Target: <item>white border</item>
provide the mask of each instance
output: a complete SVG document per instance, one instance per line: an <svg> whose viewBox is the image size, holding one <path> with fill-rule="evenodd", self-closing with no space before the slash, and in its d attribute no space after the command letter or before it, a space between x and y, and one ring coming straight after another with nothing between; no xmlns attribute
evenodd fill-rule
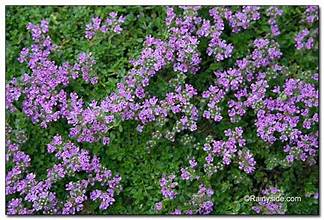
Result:
<svg viewBox="0 0 324 220"><path fill-rule="evenodd" d="M234 0L221 1L201 0L189 0L185 1L175 0L165 0L161 1L155 0L111 0L107 1L101 0L94 1L86 0L72 0L68 1L64 0L17 0L2 0L0 3L0 42L1 46L0 59L0 68L1 72L0 85L0 101L1 105L0 112L1 115L0 120L1 129L0 144L0 191L0 218L19 219L22 217L7 217L5 214L5 172L4 174L5 166L5 162L4 158L5 152L5 5L68 5L93 5L158 5L162 4L165 5L256 5L303 5L320 5L320 12L322 12L324 1L314 0L316 1L294 0L273 0L269 1L261 0L257 1L249 0L244 1ZM110 217L122 219L129 217L112 216L106 217L97 216L99 217L91 216L88 217L84 216L71 216L62 217L57 216L53 217L40 217L43 219L57 219L61 218L65 219L70 218L112 218ZM207 218L212 218L237 219L237 216L229 217L220 217L216 216ZM324 97L323 90L323 76L320 84L321 90L321 97ZM321 52L323 48L323 35L320 35L321 48ZM323 152L320 155L320 165L323 166ZM140 217L132 217L136 219L147 218L151 218L151 216L147 217L139 216ZM321 117L323 114L323 101L321 101ZM322 62L323 56L321 56L320 64L320 68L322 71ZM323 137L323 130L320 128L321 141ZM323 22L320 22L320 30L323 30ZM187 217L172 217L175 219L182 219ZM323 182L321 179L321 188L320 193L323 189ZM196 219L202 219L207 217L193 217ZM156 219L161 219L166 217L153 217ZM270 217L273 218L290 218L288 217ZM323 175L323 167L321 170L321 178ZM31 216L23 218L35 218L35 216ZM323 202L321 202L321 211L323 207ZM254 218L252 217L243 217L246 218ZM315 217L306 217L309 218L317 218ZM322 122L322 117L321 118L321 124ZM303 218L307 218L302 216L301 216Z"/></svg>

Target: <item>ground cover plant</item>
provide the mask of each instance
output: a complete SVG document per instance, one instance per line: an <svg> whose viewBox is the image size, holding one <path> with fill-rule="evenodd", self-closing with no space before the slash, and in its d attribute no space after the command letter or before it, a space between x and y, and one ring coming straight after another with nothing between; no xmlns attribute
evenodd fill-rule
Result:
<svg viewBox="0 0 324 220"><path fill-rule="evenodd" d="M78 214L105 215L290 215L319 215L319 43L318 39L319 10L316 6L92 6L6 6L6 214L11 215L74 215Z"/></svg>

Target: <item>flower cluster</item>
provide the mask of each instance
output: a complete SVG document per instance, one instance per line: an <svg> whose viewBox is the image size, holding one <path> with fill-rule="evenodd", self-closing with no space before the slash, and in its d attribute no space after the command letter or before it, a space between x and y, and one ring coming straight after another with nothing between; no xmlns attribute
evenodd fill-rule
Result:
<svg viewBox="0 0 324 220"><path fill-rule="evenodd" d="M275 41L263 38L254 40L253 44L254 48L251 53L244 58L236 61L236 68L229 68L228 70L215 72L216 80L214 85L209 86L208 90L202 92L202 98L206 100L207 104L207 108L203 113L203 117L207 119L211 119L216 122L220 122L224 116L222 113L224 108L223 106L228 94L233 92L236 99L231 99L227 101L227 105L229 108L228 112L231 122L238 122L250 107L254 108L261 102L265 95L265 90L268 86L267 82L265 79L266 75L262 72L256 72L263 68L267 68L280 71L281 67L277 64L277 60L282 56L282 52L279 49L279 45ZM251 84L249 91L246 84Z"/></svg>
<svg viewBox="0 0 324 220"><path fill-rule="evenodd" d="M310 35L310 31L307 29L303 29L302 31L297 34L295 38L296 46L297 49L301 49L306 48L304 49L309 49L313 48L314 43L314 39L313 38L308 35Z"/></svg>
<svg viewBox="0 0 324 220"><path fill-rule="evenodd" d="M269 187L261 191L261 198L257 205L253 206L252 209L253 210L258 214L268 214L274 215L272 214L280 215L285 214L286 210L286 208L284 204L277 198L281 198L283 196L283 192L279 189L275 187Z"/></svg>
<svg viewBox="0 0 324 220"><path fill-rule="evenodd" d="M273 36L278 36L280 34L280 30L277 23L276 19L283 14L283 10L275 6L272 6L267 9L267 16L269 16L268 23L271 27L271 32Z"/></svg>
<svg viewBox="0 0 324 220"><path fill-rule="evenodd" d="M229 69L229 70L222 72L215 72L215 75L217 79L216 81L218 85L220 85L226 91L230 90L234 91L238 89L239 87L239 85L243 83L243 78L241 72L237 69Z"/></svg>
<svg viewBox="0 0 324 220"><path fill-rule="evenodd" d="M256 163L251 152L244 148L243 147L247 144L243 136L243 131L241 127L237 127L233 130L229 129L224 132L226 137L228 137L227 141L220 140L220 141L213 140L208 137L205 144L204 143L203 149L207 154L205 160L204 169L207 175L211 176L219 170L223 169L223 167L228 165L232 163L232 160L238 160L239 168L250 174L254 172ZM219 158L222 160L215 160L215 158ZM243 148L242 150L239 149Z"/></svg>
<svg viewBox="0 0 324 220"><path fill-rule="evenodd" d="M160 181L161 190L162 196L169 199L173 199L175 198L177 194L175 190L174 190L178 185L178 183L174 181L176 177L175 175L171 175L167 176L163 176Z"/></svg>
<svg viewBox="0 0 324 220"><path fill-rule="evenodd" d="M95 17L91 18L91 22L90 23L86 25L85 37L90 40L94 37L96 33L100 31L100 32L105 33L109 31L119 34L120 34L123 29L122 29L121 25L125 22L125 17L123 16L119 16L118 18L118 13L116 12L110 12L107 17L103 22L103 19L99 17Z"/></svg>
<svg viewBox="0 0 324 220"><path fill-rule="evenodd" d="M70 98L71 96L70 103L70 111L66 114L66 118L69 124L73 126L70 130L70 136L76 138L78 142L86 142L90 143L97 142L101 138L104 145L109 144L109 137L105 136L110 127L108 126L113 126L114 116L113 114L105 115L103 111L102 112L102 107L98 105L96 101L94 101L87 106L86 107L81 97L80 99L76 93L71 93Z"/></svg>
<svg viewBox="0 0 324 220"><path fill-rule="evenodd" d="M257 111L257 119L256 123L258 135L264 140L270 143L275 143L273 142L278 141L288 144L283 150L289 154L287 160L291 163L295 158L304 161L309 157L314 157L318 149L318 131L310 132L311 127L317 125L318 121L318 114L313 112L312 109L317 108L319 102L318 98L319 92L313 84L294 79L287 79L283 87L276 87L273 91L277 94L277 98L267 98L263 101L264 106ZM300 122L305 130L305 131L297 127Z"/></svg>
<svg viewBox="0 0 324 220"><path fill-rule="evenodd" d="M183 210L177 209L169 214L174 215L179 215L183 214L188 215L196 215L194 214L206 215L210 214L213 210L214 208L214 204L211 200L211 198L214 193L214 191L210 188L206 188L206 186L202 184L201 184L197 193L192 195L192 197L190 201L188 201L187 206L191 207L190 208L186 210L182 211Z"/></svg>
<svg viewBox="0 0 324 220"><path fill-rule="evenodd" d="M7 144L6 161L14 165L12 169L7 172L6 181L6 196L10 195L14 196L9 202L7 206L8 210L6 214L15 215L35 214L39 213L46 214L74 214L80 212L84 207L84 202L90 199L101 201L99 209L106 209L115 202L114 195L119 192L121 177L112 175L112 172L101 165L99 158L95 156L91 158L89 152L76 146L71 142L64 142L62 136L56 135L48 146L48 152L56 155L57 163L47 170L47 177L42 180L37 180L36 175L28 171L31 161L30 156L21 151L19 145L15 144L8 140ZM66 190L69 192L66 201L59 200L53 190L54 184L67 177L72 177L79 173L87 173L87 178L66 184ZM93 189L97 183L101 185L102 190L97 189ZM90 198L88 194L90 191Z"/></svg>
<svg viewBox="0 0 324 220"><path fill-rule="evenodd" d="M27 64L31 73L25 73L19 78L13 79L6 87L6 108L14 111L13 102L19 99L20 96L23 96L22 111L35 123L41 123L41 127L47 127L50 122L58 120L66 115L69 111L68 107L67 92L63 89L68 86L71 81L77 79L81 73L83 80L94 84L97 82L96 76L90 75L92 66L95 62L90 54L82 53L80 54L78 62L73 65L66 62L61 65L58 65L50 59L50 55L56 48L49 36L47 36L48 30L48 23L46 20L42 20L40 25L28 24L27 29L31 32L34 43L28 48L23 48L20 54L19 62Z"/></svg>
<svg viewBox="0 0 324 220"><path fill-rule="evenodd" d="M261 39L256 39L253 43L253 44L255 48L252 53L251 57L253 61L253 65L257 68L269 66L275 61L279 59L282 55L282 53L279 48L279 44L272 40L271 40L264 38L259 38Z"/></svg>
<svg viewBox="0 0 324 220"><path fill-rule="evenodd" d="M304 17L305 21L309 24L312 24L317 21L319 20L318 6L306 6L306 9L304 13L305 19Z"/></svg>
<svg viewBox="0 0 324 220"><path fill-rule="evenodd" d="M50 72L46 68L46 77L42 77L42 81L52 85L51 90L41 88L47 84L37 82L33 76L38 77L40 71L34 71L31 77L25 74L25 78L29 79L30 84L39 84L40 91L45 92L43 100L35 99L35 94L42 94L35 90L35 86L28 86L27 89L32 88L26 96L24 102L24 111L35 122L41 122L45 128L49 122L65 117L71 126L70 137L76 137L79 142L87 142L92 143L101 140L105 144L109 143L108 131L120 120L127 120L136 119L144 125L162 118L166 118L172 114L182 113L180 119L168 134L168 139L173 140L175 134L185 129L192 131L196 130L196 122L198 118L198 109L188 101L198 92L190 85L175 85L175 93L168 93L165 100L159 100L155 97L145 92L144 88L148 86L150 79L160 70L169 64L173 65L175 71L195 73L198 69L195 67L201 62L197 50L198 39L202 34L202 27L207 26L197 14L199 7L182 7L182 16L177 15L172 8L168 8L166 22L169 34L166 40L156 39L152 37L147 37L141 55L138 59L131 61L133 67L126 76L124 82L118 84L118 90L108 96L100 103L94 100L86 106L76 93L68 94L62 89L58 89L61 85L67 86L71 78L75 79L79 76L81 70L83 79L87 82L96 83L98 78L89 76L90 69L95 62L89 54L81 53L78 64L72 65L66 63L61 67L56 67L55 63L50 61ZM224 71L218 81L225 91L220 91L220 97L216 97L209 105L209 110L204 112L204 117L220 121L222 117L219 108L216 104L224 97L228 87L236 91L243 80L241 70L236 68ZM272 61L282 55L275 44L266 39L260 39L255 42L256 50L242 62L249 62L249 64L240 64L240 66L255 66L259 67L270 66ZM209 11L216 23L204 32L219 36L222 30L222 18L231 15L229 10L216 9ZM244 115L245 111L241 102L230 101L231 109L229 113L233 121ZM257 8L243 7L243 12L256 19ZM23 50L22 60L28 58L28 53ZM203 97L207 98L211 95L204 93ZM238 11L233 17L240 17ZM17 95L9 100L17 100ZM186 95L179 96L183 90ZM209 88L219 90L216 86ZM35 35L39 39L43 35ZM144 126L139 126L140 131Z"/></svg>
<svg viewBox="0 0 324 220"><path fill-rule="evenodd" d="M190 203L191 206L193 210L193 213L199 214L203 214L205 215L209 214L213 211L214 205L212 201L211 202L211 197L214 193L214 191L210 188L206 188L203 184L199 186L199 189L197 193L193 195L191 200Z"/></svg>
<svg viewBox="0 0 324 220"><path fill-rule="evenodd" d="M203 99L207 99L208 101L208 105L207 103L208 109L203 111L203 117L207 119L211 119L217 122L221 121L223 117L221 113L222 110L220 105L218 104L224 99L226 92L219 86L215 85L211 85L208 89L208 90L203 92L202 97Z"/></svg>
<svg viewBox="0 0 324 220"><path fill-rule="evenodd" d="M234 13L233 12L229 10L225 11L224 15L226 20L228 21L230 26L231 26L233 32L239 32L246 29L250 26L253 21L256 21L260 19L260 7L256 6L242 6L242 9Z"/></svg>
<svg viewBox="0 0 324 220"><path fill-rule="evenodd" d="M5 91L6 91L5 98L5 105L8 110L12 112L16 111L16 108L13 103L19 99L21 95L21 88L17 86L17 79L15 78L14 77L11 81L6 84Z"/></svg>
<svg viewBox="0 0 324 220"><path fill-rule="evenodd" d="M238 151L239 165L239 169L244 170L244 172L248 173L249 174L253 173L255 169L256 162L252 154L249 150L240 150Z"/></svg>
<svg viewBox="0 0 324 220"><path fill-rule="evenodd" d="M189 160L189 162L190 166L188 167L182 168L180 169L181 175L180 175L182 180L193 180L194 178L196 179L200 179L198 178L200 177L195 175L195 170L197 166L197 160L196 162L195 158L193 158Z"/></svg>
<svg viewBox="0 0 324 220"><path fill-rule="evenodd" d="M303 29L296 35L295 40L295 45L298 50L303 49L312 49L314 46L314 42L315 42L314 38L316 38L318 34L318 29L316 28L312 28L313 24L318 21L319 17L318 16L318 10L319 10L317 6L308 6L306 7L305 8L304 14L304 18L302 21L306 27Z"/></svg>
<svg viewBox="0 0 324 220"><path fill-rule="evenodd" d="M175 55L173 66L174 71L177 71L185 73L189 72L196 73L199 69L199 65L201 61L200 54L198 50L198 45L199 41L196 33L197 31L197 24L201 23L201 19L198 15L197 11L201 8L198 6L187 7L181 7L183 11L182 16L178 16L170 6L167 10L167 14L166 23L168 28L169 36L167 43Z"/></svg>
<svg viewBox="0 0 324 220"><path fill-rule="evenodd" d="M224 9L219 7L216 7L209 10L209 14L213 17L213 23L212 23L208 20L203 20L202 26L198 32L198 35L208 37L206 36L211 36L211 40L209 42L207 50L207 53L209 56L214 55L215 58L218 62L230 57L231 57L233 49L234 48L232 44L227 43L225 40L221 39L221 35L224 29Z"/></svg>
<svg viewBox="0 0 324 220"><path fill-rule="evenodd" d="M98 80L98 77L92 74L91 70L92 66L96 64L96 62L92 56L91 57L91 53L89 54L84 52L80 54L79 53L78 61L79 62L75 63L71 71L72 71L72 78L75 79L79 77L79 75L82 75L82 78L86 83L97 84Z"/></svg>
<svg viewBox="0 0 324 220"><path fill-rule="evenodd" d="M218 62L230 57L231 57L233 49L234 48L232 44L228 44L225 40L222 40L216 32L214 32L210 41L207 49L207 53L209 56L214 55L215 58Z"/></svg>
<svg viewBox="0 0 324 220"><path fill-rule="evenodd" d="M214 204L211 199L214 192L212 188L208 188L203 184L201 182L197 193L191 195L191 199L185 202L185 209L177 209L168 214L175 215L179 215L183 214L187 215L200 214L206 215L211 213L214 208ZM162 201L156 203L154 208L156 212L162 212L166 205L166 200L174 200L176 197L176 193L173 189L178 186L178 182L175 182L176 176L172 175L166 176L164 175L160 181L161 191L162 194L165 199ZM197 166L197 162L192 158L189 162L192 169ZM181 180L187 181L183 177L181 173ZM199 181L200 183L199 178L195 179Z"/></svg>

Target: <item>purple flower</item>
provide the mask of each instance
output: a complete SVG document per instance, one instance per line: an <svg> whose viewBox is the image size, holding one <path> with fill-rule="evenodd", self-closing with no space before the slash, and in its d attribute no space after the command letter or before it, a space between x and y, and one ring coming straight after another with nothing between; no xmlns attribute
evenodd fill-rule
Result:
<svg viewBox="0 0 324 220"><path fill-rule="evenodd" d="M103 140L103 144L105 145L109 145L110 141L110 138L108 137L104 137Z"/></svg>
<svg viewBox="0 0 324 220"><path fill-rule="evenodd" d="M110 12L108 15L108 16L104 22L103 21L100 17L94 17L90 20L92 21L86 25L85 36L87 39L91 40L95 35L98 31L105 33L108 31L111 31L115 33L120 34L123 29L121 27L121 23L122 25L125 21L125 18L122 16L117 17L117 12Z"/></svg>
<svg viewBox="0 0 324 220"><path fill-rule="evenodd" d="M159 212L160 211L161 211L163 207L163 203L161 202L159 202L155 204L155 210Z"/></svg>

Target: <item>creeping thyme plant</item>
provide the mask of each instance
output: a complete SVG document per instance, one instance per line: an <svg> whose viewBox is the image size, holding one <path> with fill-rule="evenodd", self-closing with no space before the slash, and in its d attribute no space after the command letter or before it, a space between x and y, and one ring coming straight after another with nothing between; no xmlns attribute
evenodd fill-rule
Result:
<svg viewBox="0 0 324 220"><path fill-rule="evenodd" d="M80 214L107 215L111 214L186 215L220 215L319 214L319 59L319 8L315 6L115 6L94 7L84 6L55 7L51 6L7 6L6 11L6 181L6 214L11 215L75 215ZM283 199L261 201L246 199L254 197L278 197ZM291 202L290 197L299 197L299 201Z"/></svg>

